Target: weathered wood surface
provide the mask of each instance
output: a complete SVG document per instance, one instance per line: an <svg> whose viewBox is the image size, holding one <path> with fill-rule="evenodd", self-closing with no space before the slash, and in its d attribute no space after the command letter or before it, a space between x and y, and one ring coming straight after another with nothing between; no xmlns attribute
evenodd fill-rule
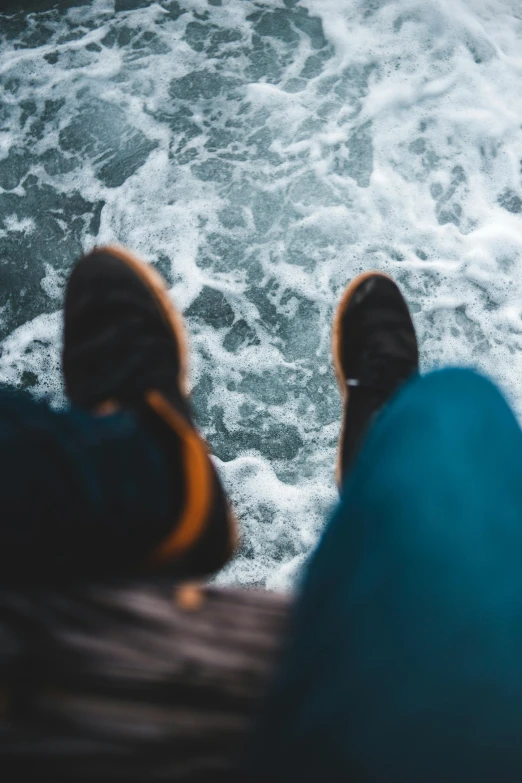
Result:
<svg viewBox="0 0 522 783"><path fill-rule="evenodd" d="M235 781L239 762L278 656L288 610L288 597L257 591L205 588L199 593L184 592L181 598L172 587L138 585L122 587L91 587L68 592L0 592L0 765L2 780L107 781Z"/></svg>

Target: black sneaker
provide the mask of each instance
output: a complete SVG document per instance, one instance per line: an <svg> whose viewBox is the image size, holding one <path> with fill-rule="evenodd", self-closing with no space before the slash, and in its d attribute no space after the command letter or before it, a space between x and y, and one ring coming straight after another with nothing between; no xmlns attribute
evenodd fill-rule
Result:
<svg viewBox="0 0 522 783"><path fill-rule="evenodd" d="M359 276L345 290L334 319L332 342L333 361L344 404L343 421L339 444L336 477L339 486L358 453L364 436L377 413L405 381L418 371L418 347L414 326L406 303L396 284L387 276L373 271Z"/></svg>
<svg viewBox="0 0 522 783"><path fill-rule="evenodd" d="M120 246L98 247L77 262L67 284L64 308L64 342L62 362L66 391L73 405L90 411L107 412L121 408L133 411L162 449L172 477L172 526L161 541L157 541L146 556L147 563L158 566L174 564L177 575L191 577L215 571L229 559L236 544L236 528L216 472L193 422L187 397L186 380L187 347L182 319L170 300L165 283L156 271Z"/></svg>

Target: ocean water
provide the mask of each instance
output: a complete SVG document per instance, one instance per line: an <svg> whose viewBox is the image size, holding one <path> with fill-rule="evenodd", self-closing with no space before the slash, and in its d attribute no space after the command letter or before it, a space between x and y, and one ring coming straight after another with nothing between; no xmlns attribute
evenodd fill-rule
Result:
<svg viewBox="0 0 522 783"><path fill-rule="evenodd" d="M394 275L409 302L420 339L423 369L454 363L478 366L501 384L518 414L522 415L522 23L521 0L54 0L3 1L0 10L0 382L27 388L59 407L64 401L59 369L61 299L68 270L75 259L95 243L121 242L161 269L190 330L192 398L200 427L207 438L241 524L242 548L220 581L284 588L293 583L315 542L336 499L334 468L341 407L329 356L331 316L345 285L356 273L373 268Z"/></svg>

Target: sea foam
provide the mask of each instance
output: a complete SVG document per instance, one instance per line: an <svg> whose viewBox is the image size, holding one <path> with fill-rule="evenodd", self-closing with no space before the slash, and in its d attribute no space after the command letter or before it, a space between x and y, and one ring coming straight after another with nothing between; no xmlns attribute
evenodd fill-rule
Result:
<svg viewBox="0 0 522 783"><path fill-rule="evenodd" d="M120 241L158 267L168 280L173 299L184 313L190 333L192 395L197 417L231 497L243 533L239 554L219 580L286 588L293 583L335 503L334 469L341 408L329 357L331 317L346 283L358 272L377 268L395 277L409 302L419 335L423 369L454 363L476 366L499 382L521 417L522 337L522 10L517 0L274 0L95 0L29 14L0 13L0 268L2 275L0 381L29 388L58 406L65 403L59 372L60 298L73 259L96 243Z"/></svg>

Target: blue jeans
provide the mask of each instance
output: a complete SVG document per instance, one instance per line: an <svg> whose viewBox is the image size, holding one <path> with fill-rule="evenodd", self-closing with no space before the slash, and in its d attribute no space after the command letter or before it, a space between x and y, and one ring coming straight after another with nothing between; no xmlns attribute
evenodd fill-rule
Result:
<svg viewBox="0 0 522 783"><path fill-rule="evenodd" d="M522 778L522 432L500 392L487 380L468 370L444 370L410 382L378 417L344 486L341 501L311 561L303 583L277 681L267 706L250 759L251 778L260 781L370 781L374 783L519 782Z"/></svg>

